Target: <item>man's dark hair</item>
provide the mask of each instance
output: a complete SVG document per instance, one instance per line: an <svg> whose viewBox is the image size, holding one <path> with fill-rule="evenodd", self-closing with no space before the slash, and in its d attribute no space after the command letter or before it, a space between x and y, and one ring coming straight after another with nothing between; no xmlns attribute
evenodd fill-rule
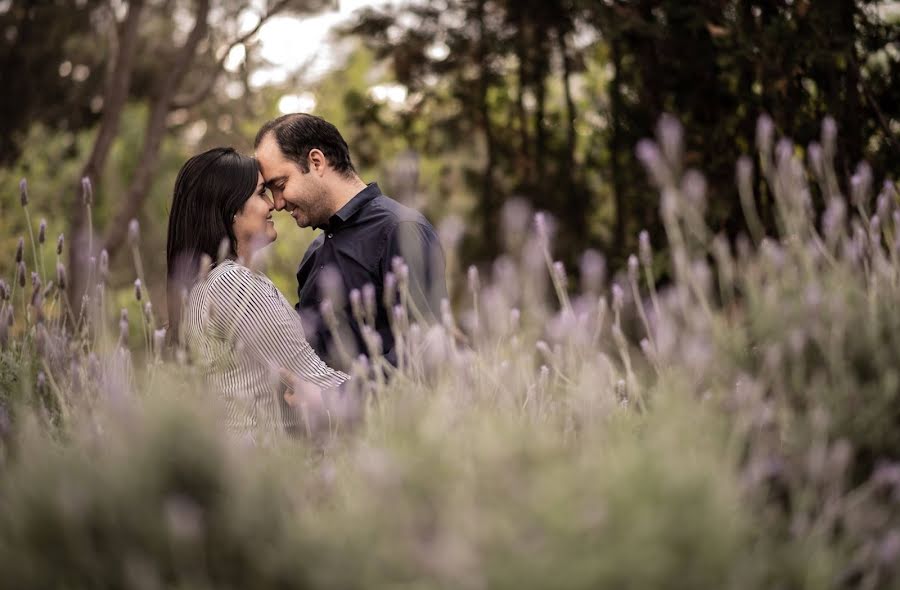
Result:
<svg viewBox="0 0 900 590"><path fill-rule="evenodd" d="M254 145L256 149L268 133L272 132L281 151L287 158L298 163L304 173L309 172L308 154L313 149L319 149L325 156L332 168L339 173L346 176L356 172L351 160L348 145L334 125L319 117L304 113L295 113L281 116L264 124L257 134Z"/></svg>

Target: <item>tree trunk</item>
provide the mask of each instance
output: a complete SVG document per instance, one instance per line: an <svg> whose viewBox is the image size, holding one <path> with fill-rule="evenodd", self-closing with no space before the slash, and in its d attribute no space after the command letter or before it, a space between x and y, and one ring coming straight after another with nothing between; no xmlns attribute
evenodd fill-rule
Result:
<svg viewBox="0 0 900 590"><path fill-rule="evenodd" d="M486 253L490 256L496 255L498 249L497 236L498 221L497 200L495 193L493 178L495 163L495 143L487 97L490 82L488 78L490 74L487 61L487 35L484 12L486 0L479 0L476 9L476 16L478 23L478 31L477 60L480 74L478 84L478 99L479 121L484 135L486 150L486 158L483 176L481 206L482 204L482 232Z"/></svg>
<svg viewBox="0 0 900 590"><path fill-rule="evenodd" d="M126 236L129 222L138 215L148 192L158 165L161 144L166 128L166 119L176 93L195 58L196 49L201 39L206 35L210 0L198 0L195 24L183 46L174 55L169 69L157 87L148 117L138 166L124 198L105 235L104 246L112 257L120 250Z"/></svg>
<svg viewBox="0 0 900 590"><path fill-rule="evenodd" d="M589 206L588 195L578 194L578 169L575 160L577 141L576 127L577 113L572 93L571 80L573 66L572 61L565 38L566 32L560 29L557 33L558 47L562 57L563 71L563 85L566 107L566 120L567 124L566 147L564 165L561 171L561 177L566 194L569 225L572 230L572 236L574 244L584 244L586 239L587 218Z"/></svg>
<svg viewBox="0 0 900 590"><path fill-rule="evenodd" d="M861 104L860 95L860 75L859 60L856 54L857 33L855 20L857 9L854 2L850 0L845 0L841 3L840 20L844 29L841 39L842 50L845 52L846 66L843 79L844 85L843 133L845 137L846 153L844 157L844 164L845 174L848 179L852 176L856 165L863 159L862 134L860 115Z"/></svg>
<svg viewBox="0 0 900 590"><path fill-rule="evenodd" d="M86 207L83 201L81 178L87 177L96 185L100 179L114 139L117 135L122 112L127 101L136 50L139 38L138 31L144 0L134 0L129 3L122 29L111 75L104 92L101 122L90 154L76 183L72 208L69 255L69 296L74 305L78 305L86 287L88 261L96 253L90 251L87 223Z"/></svg>
<svg viewBox="0 0 900 590"><path fill-rule="evenodd" d="M548 67L547 42L547 24L540 19L532 20L532 44L535 49L532 73L532 82L535 95L535 111L534 115L535 145L534 157L536 166L536 183L539 194L546 195L547 185L546 179L547 145L547 135L545 126L546 106L546 80Z"/></svg>
<svg viewBox="0 0 900 590"><path fill-rule="evenodd" d="M516 99L516 112L518 121L519 135L518 163L523 173L525 191L529 193L534 190L535 182L535 163L531 153L531 141L527 113L524 102L524 96L529 86L529 77L528 70L529 54L527 45L528 39L527 22L519 9L516 16L515 26L517 30L516 49L517 63L517 79L518 85Z"/></svg>
<svg viewBox="0 0 900 590"><path fill-rule="evenodd" d="M622 114L622 94L621 90L622 78L622 61L620 41L615 33L613 33L610 46L614 75L610 82L610 112L611 124L610 153L610 165L616 217L614 233L614 248L620 249L624 246L625 226L626 222L625 199L622 172L619 159L622 146L622 128L621 124Z"/></svg>

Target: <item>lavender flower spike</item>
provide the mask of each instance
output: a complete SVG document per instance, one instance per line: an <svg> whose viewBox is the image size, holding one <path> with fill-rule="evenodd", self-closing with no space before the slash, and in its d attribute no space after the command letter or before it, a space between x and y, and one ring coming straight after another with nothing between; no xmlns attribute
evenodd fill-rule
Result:
<svg viewBox="0 0 900 590"><path fill-rule="evenodd" d="M27 182L25 178L22 178L19 183L20 193L20 201L22 206L25 207L28 205L28 201Z"/></svg>
<svg viewBox="0 0 900 590"><path fill-rule="evenodd" d="M647 267L651 267L653 256L651 242L647 230L642 230L639 235L639 253L641 262Z"/></svg>
<svg viewBox="0 0 900 590"><path fill-rule="evenodd" d="M92 184L88 176L84 176L81 180L83 199L83 203L88 206L92 204L93 200L92 188Z"/></svg>
<svg viewBox="0 0 900 590"><path fill-rule="evenodd" d="M476 292L480 289L480 285L479 274L477 268L472 264L468 269L467 273L468 285L471 292Z"/></svg>
<svg viewBox="0 0 900 590"><path fill-rule="evenodd" d="M133 219L129 222L128 229L128 238L130 243L135 244L138 242L139 238L140 228L139 223L137 219Z"/></svg>
<svg viewBox="0 0 900 590"><path fill-rule="evenodd" d="M774 124L770 116L766 114L762 114L757 121L756 134L756 141L758 149L764 153L767 153L771 150L774 132Z"/></svg>
<svg viewBox="0 0 900 590"><path fill-rule="evenodd" d="M67 285L67 277L65 268L62 263L57 263L57 283L60 290L64 290Z"/></svg>

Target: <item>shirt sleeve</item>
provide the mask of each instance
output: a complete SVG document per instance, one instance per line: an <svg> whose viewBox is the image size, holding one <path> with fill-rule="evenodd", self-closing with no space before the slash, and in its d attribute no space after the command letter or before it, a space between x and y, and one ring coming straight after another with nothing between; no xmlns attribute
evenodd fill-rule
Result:
<svg viewBox="0 0 900 590"><path fill-rule="evenodd" d="M444 254L436 233L431 225L416 221L401 221L391 233L388 238L385 252L382 258L383 273L391 271L392 260L396 257L401 257L409 269L408 283L410 302L427 320L432 321L439 316L441 300L447 297Z"/></svg>
<svg viewBox="0 0 900 590"><path fill-rule="evenodd" d="M318 357L306 339L300 318L291 306L272 284L248 269L237 266L217 276L210 285L210 326L217 336L234 341L246 353L271 366L273 370L285 369L301 379L326 389L335 388L348 379L348 375L331 368Z"/></svg>

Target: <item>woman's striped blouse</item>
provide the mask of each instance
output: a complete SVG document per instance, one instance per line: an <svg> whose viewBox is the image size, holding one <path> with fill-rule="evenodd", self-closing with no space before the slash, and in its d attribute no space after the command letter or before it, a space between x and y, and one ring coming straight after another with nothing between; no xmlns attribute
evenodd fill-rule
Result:
<svg viewBox="0 0 900 590"><path fill-rule="evenodd" d="M285 369L301 379L327 389L335 388L348 379L348 375L330 368L314 352L305 337L299 316L275 286L264 276L232 260L225 260L212 269L190 292L183 323L185 340L194 358L203 366L209 383L224 398L228 427L234 431L256 438L258 434L284 431L285 427L296 426L296 413L285 409L279 390L281 369Z"/></svg>

